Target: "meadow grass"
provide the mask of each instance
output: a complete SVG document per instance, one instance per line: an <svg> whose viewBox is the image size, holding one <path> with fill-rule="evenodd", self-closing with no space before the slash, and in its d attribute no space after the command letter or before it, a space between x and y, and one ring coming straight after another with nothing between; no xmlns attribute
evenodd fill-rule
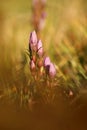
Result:
<svg viewBox="0 0 87 130"><path fill-rule="evenodd" d="M36 102L40 100L43 103L56 103L58 93L62 93L64 96L64 98L68 97L69 99L70 95L73 99L76 95L78 95L80 89L83 85L83 82L85 85L87 78L87 55L86 57L87 51L87 27L86 22L87 22L85 9L84 6L84 2L82 6L82 1L78 2L79 1L74 1L70 3L68 0L66 1L60 1L56 0L52 1L48 0L47 2L46 11L47 13L46 24L44 28L41 32L40 38L42 39L43 44L46 55L50 55L51 59L55 64L57 72L57 80L56 78L57 86L57 90L56 88L52 90L49 88L44 88L44 87L46 83L41 81L33 81L29 67L29 59L27 53L28 46L29 42L29 38L30 32L35 28L31 27L32 9L32 2L27 0L26 3L22 0L20 5L20 0L16 1L7 1L9 2L5 1L5 0L1 2L1 14L0 18L1 20L0 24L1 28L1 33L0 37L1 41L0 46L0 86L1 91L0 98L3 102L5 98L6 99L8 100L5 101L14 102L19 102L20 105L27 104L31 105L33 101L31 100L37 100ZM31 96L30 95L31 91L35 85L35 90L33 91L36 91L35 95ZM51 97L56 97L55 102Z"/></svg>

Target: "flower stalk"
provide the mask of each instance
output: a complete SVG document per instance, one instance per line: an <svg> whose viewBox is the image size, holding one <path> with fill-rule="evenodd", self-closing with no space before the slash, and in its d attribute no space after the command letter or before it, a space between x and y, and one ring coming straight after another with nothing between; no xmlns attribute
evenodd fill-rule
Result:
<svg viewBox="0 0 87 130"><path fill-rule="evenodd" d="M46 6L46 0L33 0L32 5L32 13L33 11L32 20L32 24L34 28L37 33L38 36L40 36L40 31L43 30L44 26L45 26L46 18L46 10L45 12Z"/></svg>

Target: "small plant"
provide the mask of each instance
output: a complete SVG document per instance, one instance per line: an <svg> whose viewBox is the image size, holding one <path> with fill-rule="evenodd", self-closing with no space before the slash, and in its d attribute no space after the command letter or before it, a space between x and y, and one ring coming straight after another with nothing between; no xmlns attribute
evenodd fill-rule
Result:
<svg viewBox="0 0 87 130"><path fill-rule="evenodd" d="M45 12L46 4L46 0L33 0L33 1L32 5L33 3L32 8L33 15L32 18L32 24L34 28L37 33L37 35L40 35L40 31L44 28L45 24L46 16L46 10Z"/></svg>
<svg viewBox="0 0 87 130"><path fill-rule="evenodd" d="M31 107L38 103L47 104L52 104L54 103L56 98L58 94L58 89L60 85L59 82L60 82L58 78L56 67L51 61L49 57L45 55L43 45L41 40L40 39L39 40L35 31L32 31L29 38L29 48L27 54L29 55L26 55L26 53L23 53L22 62L19 66L18 68L18 72L17 70L15 71L16 79L17 80L14 80L13 84L10 84L10 86L6 86L8 87L4 89L1 96L1 99L6 99L7 102L7 99L9 103L14 103L18 102L20 106L25 106L23 107L29 106L29 108L33 108ZM26 70L27 72L27 73L25 72ZM25 68L28 67L27 69Z"/></svg>
<svg viewBox="0 0 87 130"><path fill-rule="evenodd" d="M48 95L55 97L54 96L52 96L56 94L52 92L57 86L57 82L56 78L57 78L56 74L57 74L55 66L51 61L49 57L47 56L45 56L43 47L42 42L42 41L37 38L37 35L35 31L34 31L30 34L29 45L29 53L30 65L30 69L32 77L31 85L32 83L33 85L33 94L31 90L32 95L36 93L40 93L42 97L44 98L42 95L45 94L47 95L44 95L46 99L47 97L48 99ZM50 96L49 101L51 101L51 97Z"/></svg>

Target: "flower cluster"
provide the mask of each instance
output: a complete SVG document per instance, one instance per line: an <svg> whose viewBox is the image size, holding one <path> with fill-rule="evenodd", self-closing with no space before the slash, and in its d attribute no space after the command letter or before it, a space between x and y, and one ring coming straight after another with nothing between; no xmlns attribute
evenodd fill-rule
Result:
<svg viewBox="0 0 87 130"><path fill-rule="evenodd" d="M51 61L49 57L44 57L44 51L43 47L42 42L41 40L38 40L37 35L35 31L33 31L32 33L31 31L29 42L29 46L30 60L30 68L31 72L36 72L37 74L37 70L39 72L41 72L39 73L43 75L44 73L50 77L53 77L51 78L55 77L56 73L56 70L54 65Z"/></svg>
<svg viewBox="0 0 87 130"><path fill-rule="evenodd" d="M45 9L46 5L46 0L33 0L33 6L32 11L33 9L32 23L36 32L39 33L41 29L42 30L43 29L45 25L46 15Z"/></svg>

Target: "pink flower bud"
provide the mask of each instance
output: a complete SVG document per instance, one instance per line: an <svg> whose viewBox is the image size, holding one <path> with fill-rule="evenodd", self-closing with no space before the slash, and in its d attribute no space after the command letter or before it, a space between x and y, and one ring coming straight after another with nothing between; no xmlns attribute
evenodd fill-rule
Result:
<svg viewBox="0 0 87 130"><path fill-rule="evenodd" d="M38 28L40 29L38 30L42 30L44 28L45 24L45 19L41 18L39 22Z"/></svg>
<svg viewBox="0 0 87 130"><path fill-rule="evenodd" d="M30 69L33 70L35 69L35 64L33 60L31 60L30 63Z"/></svg>
<svg viewBox="0 0 87 130"><path fill-rule="evenodd" d="M39 0L33 0L33 6L36 6L38 4Z"/></svg>
<svg viewBox="0 0 87 130"><path fill-rule="evenodd" d="M46 57L44 61L44 66L47 67L45 66L50 66L50 64L51 62L49 57Z"/></svg>
<svg viewBox="0 0 87 130"><path fill-rule="evenodd" d="M37 52L40 57L43 55L43 49L41 40L39 40L37 46L38 52Z"/></svg>
<svg viewBox="0 0 87 130"><path fill-rule="evenodd" d="M47 17L47 13L46 12L42 12L41 16L43 20L44 19Z"/></svg>
<svg viewBox="0 0 87 130"><path fill-rule="evenodd" d="M37 42L37 35L35 31L33 31L30 35L29 43L30 45L31 50L36 50Z"/></svg>
<svg viewBox="0 0 87 130"><path fill-rule="evenodd" d="M73 96L74 95L72 91L70 89L69 96Z"/></svg>
<svg viewBox="0 0 87 130"><path fill-rule="evenodd" d="M47 0L41 0L44 5L46 4Z"/></svg>
<svg viewBox="0 0 87 130"><path fill-rule="evenodd" d="M50 63L49 74L50 77L54 77L56 75L56 71L55 67L53 63Z"/></svg>
<svg viewBox="0 0 87 130"><path fill-rule="evenodd" d="M37 45L38 47L37 46L38 50L42 47L42 42L43 41L39 40Z"/></svg>

